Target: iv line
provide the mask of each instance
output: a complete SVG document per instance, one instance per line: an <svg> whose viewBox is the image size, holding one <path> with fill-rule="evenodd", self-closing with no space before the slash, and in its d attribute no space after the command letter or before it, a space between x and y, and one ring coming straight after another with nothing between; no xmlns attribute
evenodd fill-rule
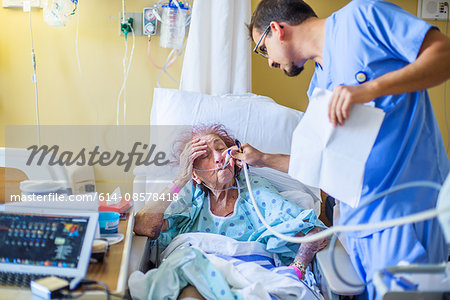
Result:
<svg viewBox="0 0 450 300"><path fill-rule="evenodd" d="M32 58L33 72L32 81L34 82L35 94L36 118L37 127L38 143L39 148L41 144L40 141L41 141L40 136L40 128L39 111L38 92L37 83L36 66L36 62L33 43L33 33L32 29L31 12L31 8L29 11L29 22L30 28L31 48L31 54Z"/></svg>
<svg viewBox="0 0 450 300"><path fill-rule="evenodd" d="M135 46L135 35L133 27L131 25L131 31L133 39L131 52L130 53L130 57L128 65L128 67L126 67L126 61L127 47L128 43L126 37L125 40L125 51L123 60L124 74L124 78L123 83L118 96L116 107L116 123L117 127L120 123L119 120L120 102L120 98L124 92L124 94L124 126L126 123L126 91L125 94L124 91L126 87L126 84L128 77L133 57Z"/></svg>

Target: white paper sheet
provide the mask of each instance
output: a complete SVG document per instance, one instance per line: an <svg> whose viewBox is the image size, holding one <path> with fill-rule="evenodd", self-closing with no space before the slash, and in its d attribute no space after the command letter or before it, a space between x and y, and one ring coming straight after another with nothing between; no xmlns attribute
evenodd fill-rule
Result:
<svg viewBox="0 0 450 300"><path fill-rule="evenodd" d="M289 171L289 175L306 184L320 188L331 196L353 207L359 204L366 162L377 136L385 114L381 109L357 104L351 108L350 116L342 126L333 127L328 118L328 105L332 92L316 88L313 92L307 109L301 121L293 133Z"/></svg>

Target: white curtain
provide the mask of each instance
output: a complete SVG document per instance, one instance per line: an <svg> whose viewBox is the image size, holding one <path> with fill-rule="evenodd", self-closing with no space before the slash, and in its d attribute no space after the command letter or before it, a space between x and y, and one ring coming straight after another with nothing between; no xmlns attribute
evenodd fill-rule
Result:
<svg viewBox="0 0 450 300"><path fill-rule="evenodd" d="M246 25L250 21L251 5L250 0L195 0L193 5L192 16L184 60L180 84L180 90L216 95L229 94L243 94L251 91L251 43Z"/></svg>

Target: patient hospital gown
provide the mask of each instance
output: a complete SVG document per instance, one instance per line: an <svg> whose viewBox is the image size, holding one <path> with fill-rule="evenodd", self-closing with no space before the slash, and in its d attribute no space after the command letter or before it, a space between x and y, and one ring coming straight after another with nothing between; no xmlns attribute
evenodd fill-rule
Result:
<svg viewBox="0 0 450 300"><path fill-rule="evenodd" d="M233 214L227 218L214 215L210 209L210 200L206 193L197 185L193 185L192 197L184 197L170 205L163 217L169 221L169 230L161 233L159 240L163 247L167 246L173 238L179 234L189 232L204 232L225 235L239 241L257 241L266 245L266 251L276 253L283 264L291 263L300 245L287 242L276 237L266 229L258 217L251 201L245 179L236 178L239 191L239 195L236 201ZM327 228L317 217L313 209L303 209L282 197L266 179L254 176L250 178L253 193L259 209L267 222L277 231L287 235L293 236L299 232L307 233L315 227Z"/></svg>

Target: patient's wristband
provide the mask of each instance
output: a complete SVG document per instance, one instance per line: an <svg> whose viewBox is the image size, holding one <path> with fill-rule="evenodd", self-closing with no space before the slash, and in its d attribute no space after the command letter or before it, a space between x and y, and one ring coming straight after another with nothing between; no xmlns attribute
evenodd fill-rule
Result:
<svg viewBox="0 0 450 300"><path fill-rule="evenodd" d="M174 181L173 180L171 184L173 185L169 188L169 191L172 193L177 194L179 193L181 189L176 185Z"/></svg>
<svg viewBox="0 0 450 300"><path fill-rule="evenodd" d="M299 261L295 261L295 262L288 266L294 269L294 270L300 280L304 279L305 275L305 266Z"/></svg>

